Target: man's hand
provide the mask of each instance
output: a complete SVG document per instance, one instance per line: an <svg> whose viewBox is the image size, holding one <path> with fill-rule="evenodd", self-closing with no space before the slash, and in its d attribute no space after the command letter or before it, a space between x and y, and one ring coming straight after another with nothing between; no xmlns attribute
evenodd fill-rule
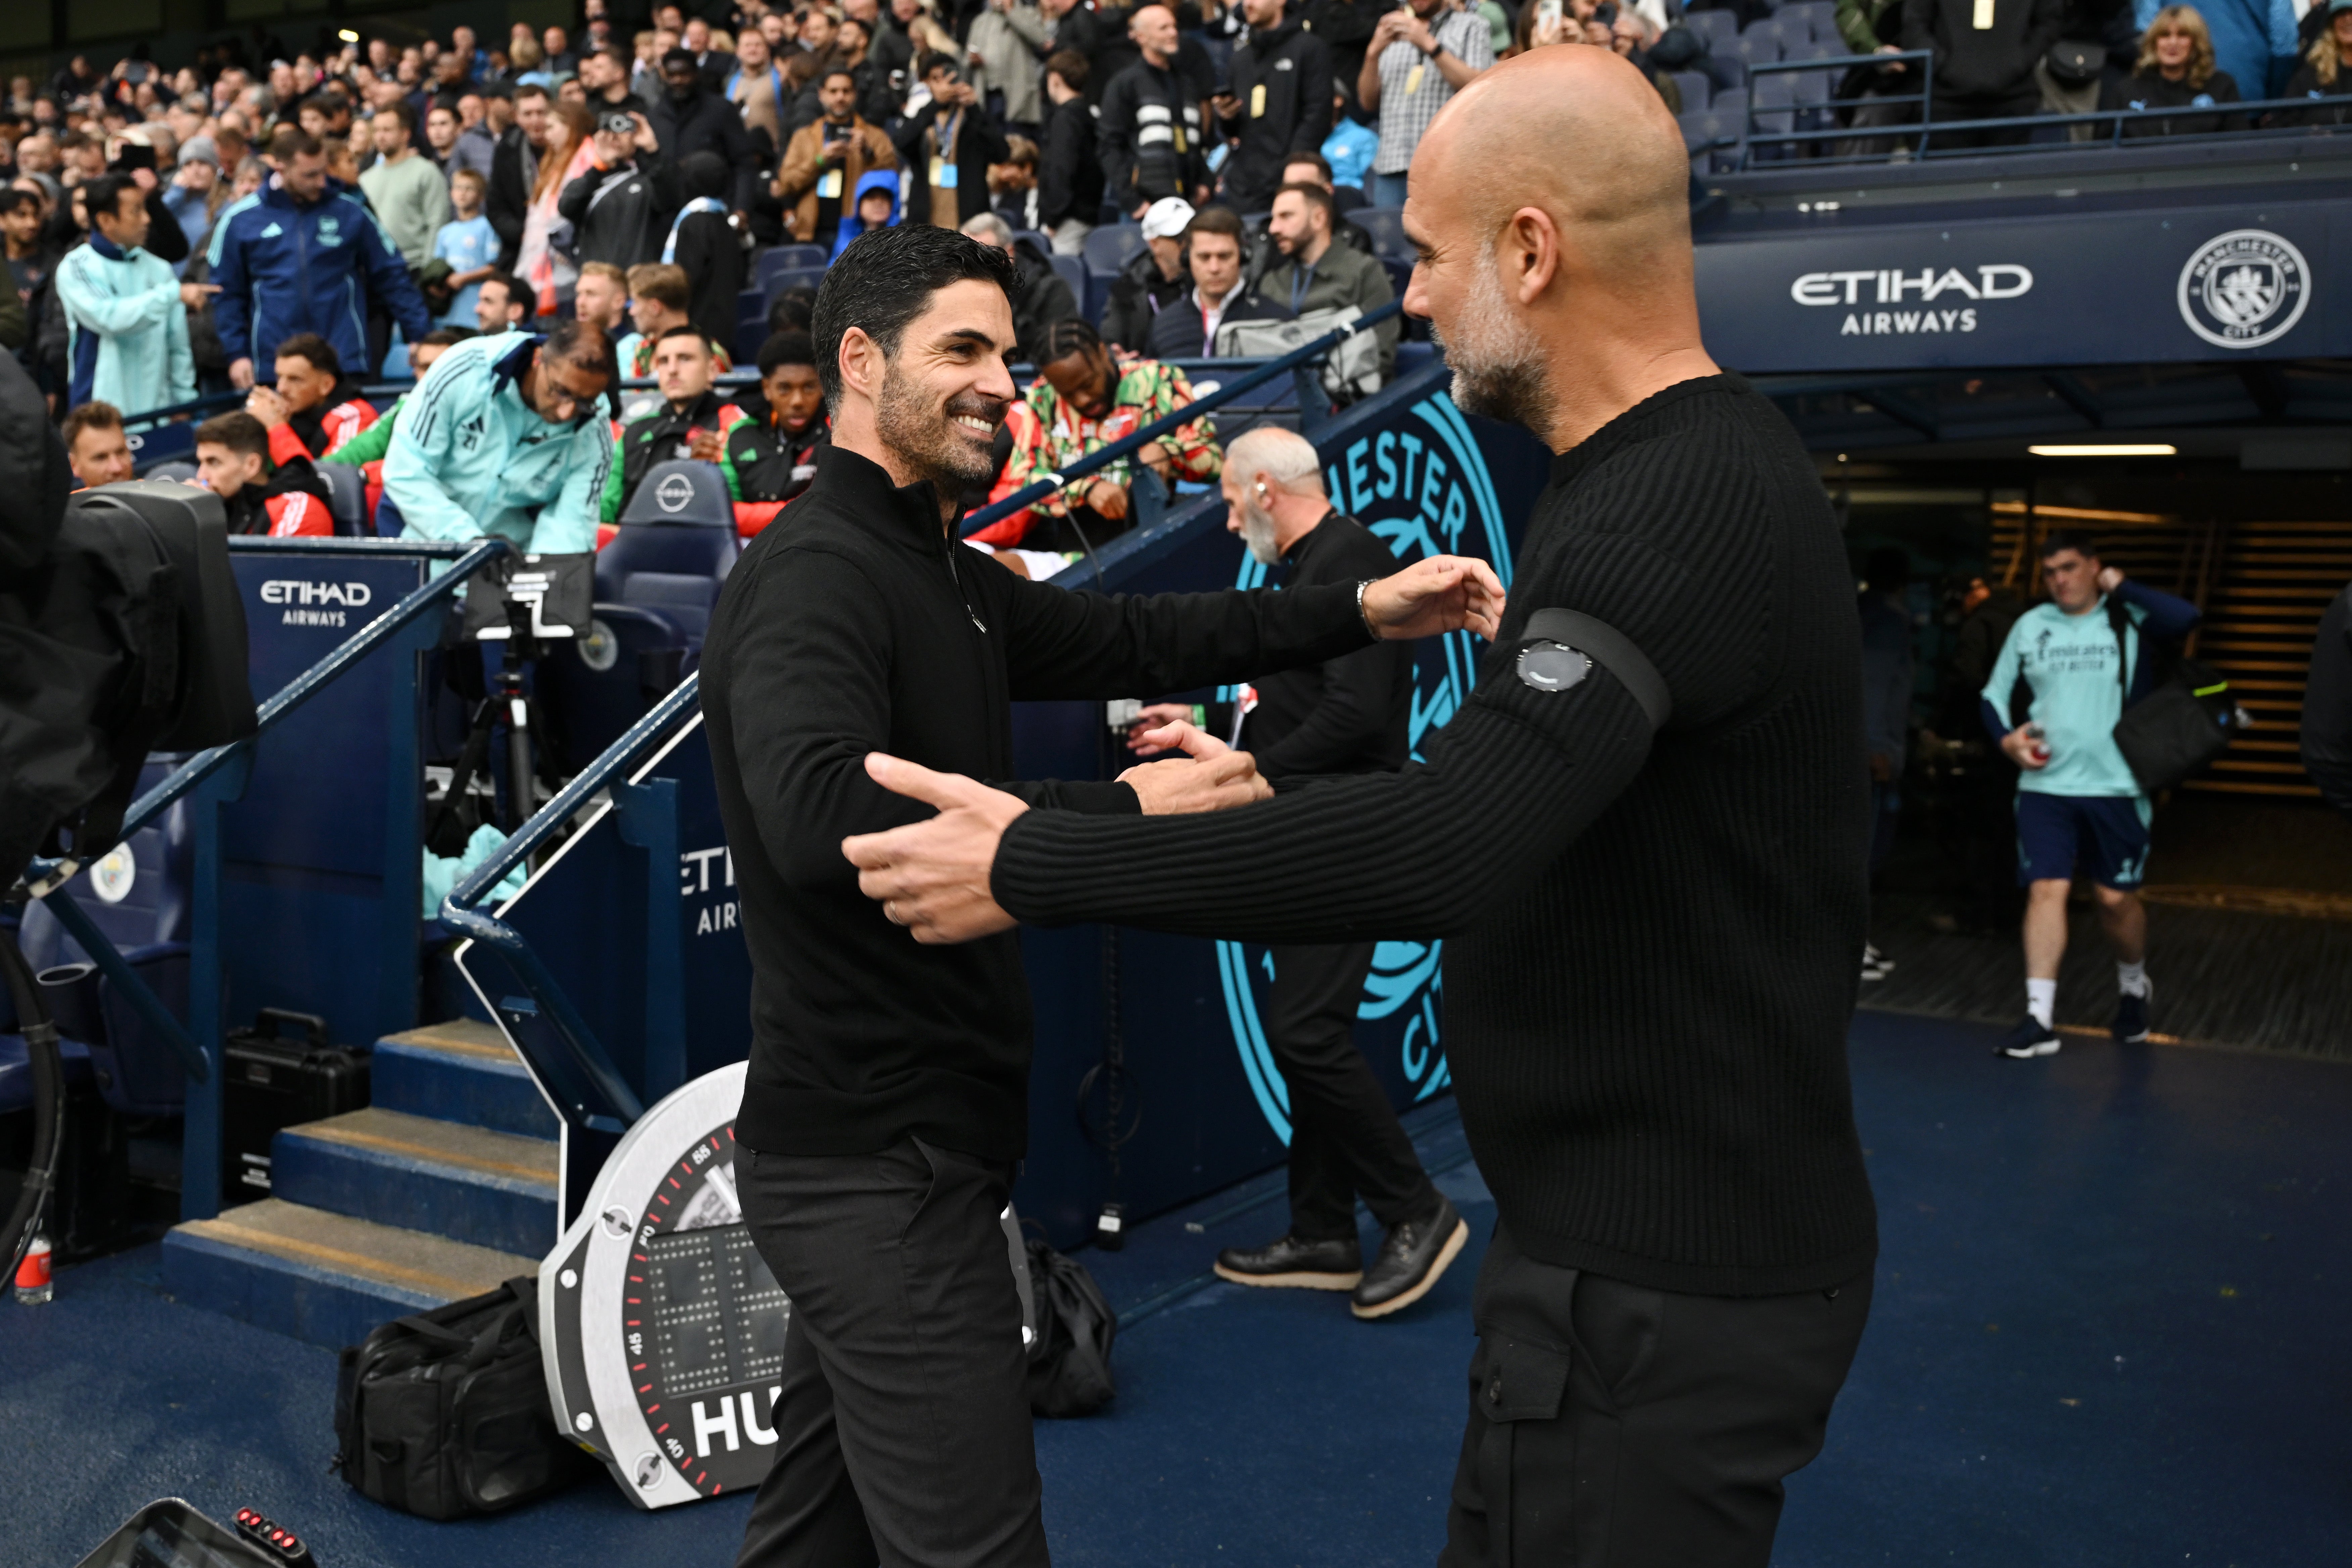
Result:
<svg viewBox="0 0 2352 1568"><path fill-rule="evenodd" d="M251 390L246 401L246 412L261 423L266 429L274 429L288 423L289 412L285 400L273 387L257 386Z"/></svg>
<svg viewBox="0 0 2352 1568"><path fill-rule="evenodd" d="M1239 119L1241 115L1241 103L1237 97L1230 93L1213 96L1211 101L1216 114L1222 120L1230 120Z"/></svg>
<svg viewBox="0 0 2352 1568"><path fill-rule="evenodd" d="M1097 479L1086 491L1086 504L1106 519L1115 521L1124 518L1128 513L1129 500L1126 490L1111 481Z"/></svg>
<svg viewBox="0 0 2352 1568"><path fill-rule="evenodd" d="M2125 578L2125 573L2116 567L2103 567L2096 579L2097 585L2103 593L2114 593Z"/></svg>
<svg viewBox="0 0 2352 1568"><path fill-rule="evenodd" d="M2037 750L2043 743L2028 733L2026 727L2021 727L2010 732L2000 743L2001 749L2021 769L2037 771L2046 768L2050 759L2048 755L2037 755Z"/></svg>
<svg viewBox="0 0 2352 1568"><path fill-rule="evenodd" d="M1182 750L1186 758L1139 764L1118 776L1136 791L1144 815L1180 814L1229 809L1272 797L1272 789L1257 773L1251 754L1235 751L1182 717L1144 733L1139 738L1158 750Z"/></svg>
<svg viewBox="0 0 2352 1568"><path fill-rule="evenodd" d="M230 363L227 372L233 387L237 390L248 390L255 384L254 363L250 358L241 358Z"/></svg>
<svg viewBox="0 0 2352 1568"><path fill-rule="evenodd" d="M1441 556L1424 559L1403 570L1370 584L1364 592L1363 610L1370 625L1387 640L1412 639L1464 629L1491 641L1497 633L1506 601L1503 587L1488 563L1473 558Z"/></svg>
<svg viewBox="0 0 2352 1568"><path fill-rule="evenodd" d="M934 819L878 833L848 836L843 841L844 855L859 869L860 892L882 904L886 916L925 945L962 942L1011 928L1016 922L995 903L989 883L993 859L1004 828L1029 808L1016 797L960 775L940 773L877 752L866 758L867 774L885 788L939 808Z"/></svg>
<svg viewBox="0 0 2352 1568"><path fill-rule="evenodd" d="M708 462L719 462L723 455L723 444L719 432L698 429L689 434L688 455L692 459Z"/></svg>
<svg viewBox="0 0 2352 1568"><path fill-rule="evenodd" d="M1164 755L1170 747L1147 738L1150 733L1181 721L1190 723L1193 710L1190 705L1162 703L1144 706L1138 719L1129 727L1128 747L1139 757L1150 758Z"/></svg>
<svg viewBox="0 0 2352 1568"><path fill-rule="evenodd" d="M220 286L205 283L181 283L180 294L184 306L191 308L201 308L206 303L210 296L217 294L221 291Z"/></svg>

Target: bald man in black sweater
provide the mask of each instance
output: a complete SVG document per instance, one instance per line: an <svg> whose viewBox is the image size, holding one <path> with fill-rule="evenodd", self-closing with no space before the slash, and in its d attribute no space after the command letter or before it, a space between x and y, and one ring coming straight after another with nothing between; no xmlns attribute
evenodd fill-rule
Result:
<svg viewBox="0 0 2352 1568"><path fill-rule="evenodd" d="M1510 604L1470 701L1411 767L1332 781L1211 818L1122 820L1035 809L969 780L869 758L883 783L940 807L936 819L845 843L867 894L919 942L962 941L1013 924L1097 920L1270 943L1444 936L1448 1050L1466 1132L1499 1214L1476 1291L1469 1418L1451 1499L1445 1567L1553 1562L1687 1568L1768 1563L1786 1477L1815 1456L1867 1316L1876 1246L1874 1211L1853 1116L1844 1047L1864 933L1864 786L1858 641L1843 546L1812 466L1785 419L1704 352L1693 289L1685 152L1675 124L1636 69L1602 50L1538 50L1482 75L1433 120L1415 157L1404 225L1422 253L1405 308L1437 323L1465 410L1526 424L1559 455L1527 531Z"/></svg>

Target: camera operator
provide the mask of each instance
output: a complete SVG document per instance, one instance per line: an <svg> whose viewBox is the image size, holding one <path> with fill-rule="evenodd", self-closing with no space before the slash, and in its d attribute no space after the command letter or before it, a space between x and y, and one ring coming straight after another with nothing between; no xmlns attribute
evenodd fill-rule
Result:
<svg viewBox="0 0 2352 1568"><path fill-rule="evenodd" d="M493 534L541 553L576 553L593 549L598 507L612 455L612 435L600 404L615 380L611 343L599 327L573 319L542 337L509 333L472 339L446 350L403 412L383 462L384 497L404 519L404 537L461 541Z"/></svg>

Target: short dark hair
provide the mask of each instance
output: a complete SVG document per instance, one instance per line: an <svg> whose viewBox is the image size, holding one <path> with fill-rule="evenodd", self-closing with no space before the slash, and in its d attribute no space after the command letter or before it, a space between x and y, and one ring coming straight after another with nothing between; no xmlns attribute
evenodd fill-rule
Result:
<svg viewBox="0 0 2352 1568"><path fill-rule="evenodd" d="M551 98L551 93L543 84L528 83L514 87L510 92L502 92L493 89L485 96L493 97L504 96L516 102L530 97Z"/></svg>
<svg viewBox="0 0 2352 1568"><path fill-rule="evenodd" d="M699 329L689 324L679 324L665 329L656 335L655 341L656 345L675 338L690 338L702 346L708 355L711 348Z"/></svg>
<svg viewBox="0 0 2352 1568"><path fill-rule="evenodd" d="M1326 182L1332 179L1332 167L1318 151L1307 150L1289 152L1282 158L1282 167L1286 169L1293 165L1307 164L1314 167Z"/></svg>
<svg viewBox="0 0 2352 1568"><path fill-rule="evenodd" d="M278 341L274 351L274 358L294 357L303 360L314 368L338 378L342 372L339 354L332 345L318 334L306 332L293 335Z"/></svg>
<svg viewBox="0 0 2352 1568"><path fill-rule="evenodd" d="M1244 231L1241 217L1229 208L1220 205L1211 205L1199 209L1187 225L1184 234L1188 239L1193 235L1204 233L1231 236L1239 244L1243 239Z"/></svg>
<svg viewBox="0 0 2352 1568"><path fill-rule="evenodd" d="M476 329L458 327L442 327L430 331L417 340L416 347L449 347L480 335Z"/></svg>
<svg viewBox="0 0 2352 1568"><path fill-rule="evenodd" d="M17 207L29 204L37 209L40 204L40 199L34 192L11 185L0 188L0 216L15 211Z"/></svg>
<svg viewBox="0 0 2352 1568"><path fill-rule="evenodd" d="M1321 185L1289 182L1280 186L1275 193L1277 198L1284 193L1297 193L1311 204L1321 208L1328 221L1335 225L1337 220L1336 205L1332 193Z"/></svg>
<svg viewBox="0 0 2352 1568"><path fill-rule="evenodd" d="M958 69L958 63L954 57L942 52L933 51L924 54L921 57L917 74L917 79L927 79L933 72L943 68L952 72Z"/></svg>
<svg viewBox="0 0 2352 1568"><path fill-rule="evenodd" d="M855 87L856 80L856 73L848 68L836 66L824 69L821 74L819 84L820 90L836 78L845 78L850 79Z"/></svg>
<svg viewBox="0 0 2352 1568"><path fill-rule="evenodd" d="M599 373L610 381L617 373L612 341L599 324L575 318L562 320L547 336L541 351L547 356Z"/></svg>
<svg viewBox="0 0 2352 1568"><path fill-rule="evenodd" d="M728 189L730 175L728 165L717 152L700 148L679 160L677 166L685 194L689 198L718 197Z"/></svg>
<svg viewBox="0 0 2352 1568"><path fill-rule="evenodd" d="M257 418L241 410L217 414L198 425L194 437L194 445L217 444L236 452L251 454L268 458L268 433Z"/></svg>
<svg viewBox="0 0 2352 1568"><path fill-rule="evenodd" d="M897 355L907 326L926 308L931 295L961 280L994 283L1011 302L1018 277L1005 251L929 224L869 230L854 240L828 269L817 295L813 322L817 367L828 413L836 411L842 395L838 353L848 329L862 329L889 358Z"/></svg>
<svg viewBox="0 0 2352 1568"><path fill-rule="evenodd" d="M89 183L84 195L85 206L93 228L101 214L117 219L121 217L120 195L126 191L138 194L143 205L144 194L136 180L127 173L105 174Z"/></svg>
<svg viewBox="0 0 2352 1568"><path fill-rule="evenodd" d="M521 279L510 272L494 272L474 287L483 288L494 283L507 291L507 303L510 305L530 305L532 297L524 291Z"/></svg>
<svg viewBox="0 0 2352 1568"><path fill-rule="evenodd" d="M768 315L768 324L772 332L790 330L812 332L816 290L805 285L794 285L779 291L771 304Z"/></svg>
<svg viewBox="0 0 2352 1568"><path fill-rule="evenodd" d="M666 74L674 69L698 70L700 67L692 51L677 45L665 53L660 61L660 69Z"/></svg>
<svg viewBox="0 0 2352 1568"><path fill-rule="evenodd" d="M80 434L87 429L115 430L122 428L124 422L123 415L116 406L104 401L95 400L76 406L67 415L60 427L60 437L69 452Z"/></svg>
<svg viewBox="0 0 2352 1568"><path fill-rule="evenodd" d="M281 162L289 162L298 157L320 156L323 154L324 145L320 140L295 125L280 125L271 136L268 149L268 154Z"/></svg>
<svg viewBox="0 0 2352 1568"><path fill-rule="evenodd" d="M399 120L406 133L413 139L416 131L416 113L405 99L391 101L374 110L375 115L390 114Z"/></svg>
<svg viewBox="0 0 2352 1568"><path fill-rule="evenodd" d="M1060 77L1066 85L1075 90L1083 91L1089 76L1091 68L1087 57L1074 48L1063 48L1050 55L1045 62L1045 70Z"/></svg>
<svg viewBox="0 0 2352 1568"><path fill-rule="evenodd" d="M2040 558L2045 561L2056 554L2071 549L2078 552L2087 559L2099 559L2099 553L2094 535L2086 529L2063 528L2052 531L2043 539Z"/></svg>
<svg viewBox="0 0 2352 1568"><path fill-rule="evenodd" d="M814 368L817 363L813 340L808 332L795 330L773 332L762 344L757 359L758 372L763 380L780 367L789 365L807 365Z"/></svg>
<svg viewBox="0 0 2352 1568"><path fill-rule="evenodd" d="M1081 319L1066 317L1048 325L1037 355L1037 363L1040 367L1058 361L1074 354L1091 354L1104 348L1102 340L1096 327Z"/></svg>

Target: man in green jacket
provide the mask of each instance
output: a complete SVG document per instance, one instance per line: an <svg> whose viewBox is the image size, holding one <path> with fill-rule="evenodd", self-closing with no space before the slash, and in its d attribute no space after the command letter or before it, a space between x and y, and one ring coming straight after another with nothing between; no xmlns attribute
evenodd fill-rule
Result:
<svg viewBox="0 0 2352 1568"><path fill-rule="evenodd" d="M1385 268L1376 258L1332 241L1337 212L1331 193L1318 184L1287 183L1276 193L1267 229L1280 254L1257 285L1260 297L1301 317L1317 310L1354 306L1368 313L1394 300L1394 291ZM1379 374L1383 384L1393 376L1401 323L1393 318L1373 329L1379 346Z"/></svg>

